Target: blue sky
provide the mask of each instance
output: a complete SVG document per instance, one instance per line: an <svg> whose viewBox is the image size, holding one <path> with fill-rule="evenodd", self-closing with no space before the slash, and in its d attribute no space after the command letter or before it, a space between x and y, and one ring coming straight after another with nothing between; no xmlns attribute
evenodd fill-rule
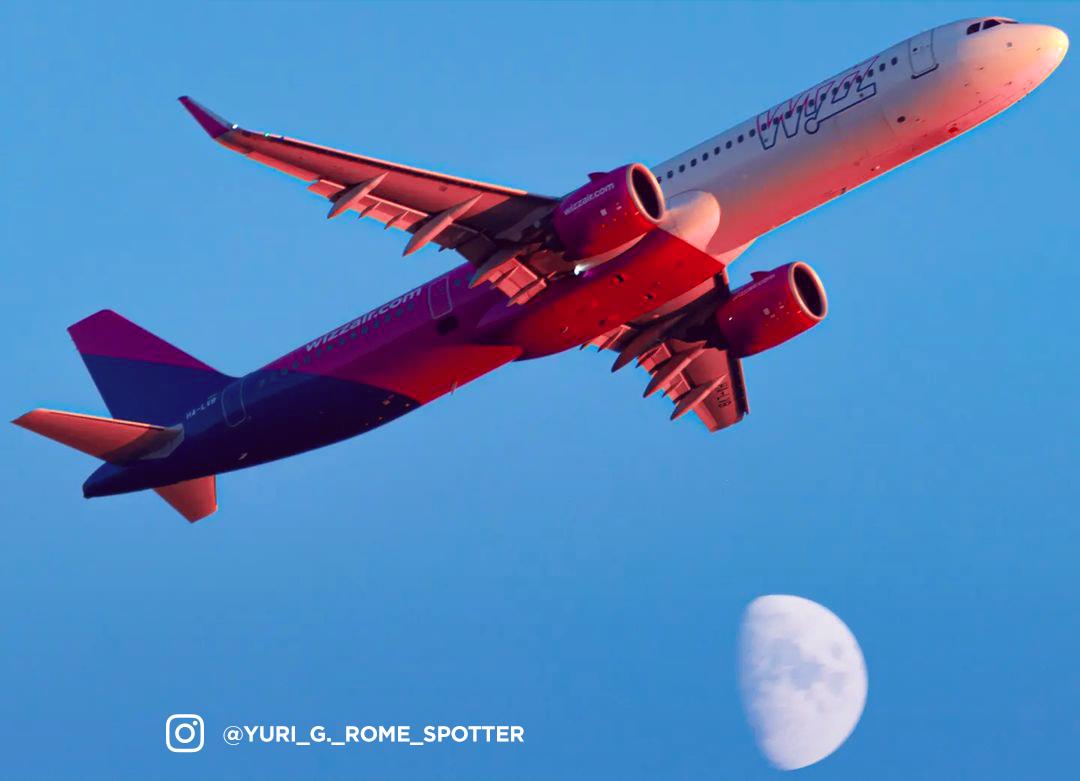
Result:
<svg viewBox="0 0 1080 781"><path fill-rule="evenodd" d="M10 426L0 429L6 531L0 578L5 597L0 716L5 771L18 778L756 778L774 775L755 750L736 695L733 641L743 606L760 593L795 593L827 604L861 639L871 677L867 709L850 742L806 778L1067 778L1078 742L1077 417L1075 129L1079 94L1074 53L1039 91L976 131L762 239L733 269L734 281L797 258L814 264L828 288L831 312L823 326L746 364L753 415L717 436L689 420L671 425L663 400L642 401L643 374L608 372L611 358L581 351L507 368L359 440L219 480L220 513L191 528L153 495L83 501L79 488L93 460ZM1052 23L1080 36L1080 6L1005 2L865 5L209 5L184 10L8 5L2 11L5 104L3 350L8 357L0 404L10 419L35 406L106 412L64 329L97 308L111 307L225 372L242 373L448 268L449 257L426 251L403 261L401 234L352 220L324 221L325 203L292 181L211 145L174 100L187 92L236 122L338 147L550 194L574 189L590 170L660 160L913 33L959 17L999 14ZM228 723L514 723L526 726L525 746L328 749L223 745L219 731ZM177 711L205 716L208 747L199 755L170 755L162 743L164 718Z"/></svg>

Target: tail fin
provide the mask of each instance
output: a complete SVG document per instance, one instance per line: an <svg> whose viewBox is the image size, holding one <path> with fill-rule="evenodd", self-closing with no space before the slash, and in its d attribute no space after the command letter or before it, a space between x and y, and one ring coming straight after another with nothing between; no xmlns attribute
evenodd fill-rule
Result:
<svg viewBox="0 0 1080 781"><path fill-rule="evenodd" d="M12 421L17 425L118 466L143 458L166 456L180 441L183 432L178 428L168 428L140 422L113 419L45 409L36 409ZM216 512L216 477L211 475L153 489L191 523Z"/></svg>
<svg viewBox="0 0 1080 781"><path fill-rule="evenodd" d="M219 372L110 310L102 310L71 326L68 330L110 412L117 418L166 425L178 422L192 405L219 390L234 379Z"/></svg>

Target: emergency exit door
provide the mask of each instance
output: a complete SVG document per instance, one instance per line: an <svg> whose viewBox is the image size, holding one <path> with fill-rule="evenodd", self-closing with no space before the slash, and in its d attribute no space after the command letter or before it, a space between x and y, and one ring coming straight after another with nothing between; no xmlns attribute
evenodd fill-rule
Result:
<svg viewBox="0 0 1080 781"><path fill-rule="evenodd" d="M912 72L912 78L918 78L934 70L938 67L933 48L933 29L909 39L909 56Z"/></svg>

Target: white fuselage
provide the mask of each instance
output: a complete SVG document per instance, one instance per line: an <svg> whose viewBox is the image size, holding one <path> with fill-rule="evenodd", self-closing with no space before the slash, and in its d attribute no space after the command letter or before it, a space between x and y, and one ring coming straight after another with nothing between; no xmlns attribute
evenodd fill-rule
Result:
<svg viewBox="0 0 1080 781"><path fill-rule="evenodd" d="M1006 22L968 34L968 29L984 20L968 19L935 28L899 43L652 168L670 204L706 192L720 205L720 218L696 244L725 263L731 262L748 244L774 228L974 127L1028 94L1060 64L1069 45L1066 35L1052 26Z"/></svg>

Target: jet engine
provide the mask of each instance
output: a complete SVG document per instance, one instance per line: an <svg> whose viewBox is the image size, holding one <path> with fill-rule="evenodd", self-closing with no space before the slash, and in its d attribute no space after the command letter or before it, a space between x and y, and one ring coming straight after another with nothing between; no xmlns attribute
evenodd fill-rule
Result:
<svg viewBox="0 0 1080 781"><path fill-rule="evenodd" d="M656 179L647 167L639 163L632 163L605 173L590 173L590 182L564 198L553 214L553 229L569 261L595 257L616 249L644 235L656 227L666 213L663 193Z"/></svg>
<svg viewBox="0 0 1080 781"><path fill-rule="evenodd" d="M755 272L750 283L734 291L716 310L715 321L725 345L735 357L746 357L772 348L817 325L827 314L827 299L822 283L812 268L804 262L792 262L768 272Z"/></svg>

